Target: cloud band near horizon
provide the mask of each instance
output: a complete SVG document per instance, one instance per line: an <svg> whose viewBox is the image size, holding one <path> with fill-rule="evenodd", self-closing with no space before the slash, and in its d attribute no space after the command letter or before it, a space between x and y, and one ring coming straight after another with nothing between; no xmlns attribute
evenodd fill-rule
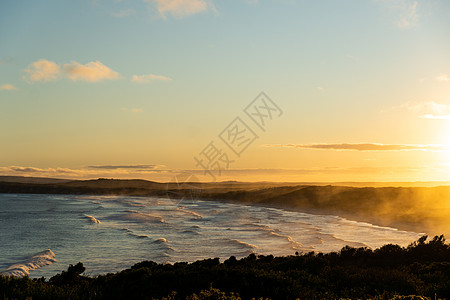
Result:
<svg viewBox="0 0 450 300"><path fill-rule="evenodd" d="M398 144L390 144L368 143L352 143L330 144L325 144L289 144L267 145L263 145L266 147L296 148L311 149L327 150L344 151L419 151L440 151L445 149L442 146L438 145L420 145Z"/></svg>

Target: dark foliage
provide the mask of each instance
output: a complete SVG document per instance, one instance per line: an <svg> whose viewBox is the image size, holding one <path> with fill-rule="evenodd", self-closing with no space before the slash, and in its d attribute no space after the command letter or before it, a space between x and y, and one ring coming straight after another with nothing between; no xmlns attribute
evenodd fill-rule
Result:
<svg viewBox="0 0 450 300"><path fill-rule="evenodd" d="M140 262L130 268L114 274L101 275L93 278L82 275L85 269L81 263L69 266L68 270L54 276L50 280L6 277L0 275L0 298L7 299L175 299L247 299L255 298L292 299L422 299L450 299L450 245L446 244L443 236L437 236L427 242L425 236L407 247L389 244L377 249L343 247L341 251L327 254L317 253L309 253L286 257L260 256L253 254L239 260L232 256L221 264L218 258L198 261L191 263L159 264L149 261Z"/></svg>

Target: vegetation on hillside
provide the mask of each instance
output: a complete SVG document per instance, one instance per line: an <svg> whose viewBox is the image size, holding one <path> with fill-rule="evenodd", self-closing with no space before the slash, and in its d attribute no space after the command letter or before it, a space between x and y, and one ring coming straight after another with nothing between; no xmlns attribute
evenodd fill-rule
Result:
<svg viewBox="0 0 450 300"><path fill-rule="evenodd" d="M389 244L377 249L344 247L338 252L324 254L312 252L289 257L257 256L253 254L241 259L231 257L221 263L218 258L198 261L191 263L159 264L149 261L143 261L121 272L93 277L83 276L85 269L82 263L69 266L68 270L54 276L48 280L44 279L19 278L0 276L0 296L4 299L81 299L247 299L255 298L288 299L427 299L450 299L450 246L441 234L426 242L426 235L407 247Z"/></svg>

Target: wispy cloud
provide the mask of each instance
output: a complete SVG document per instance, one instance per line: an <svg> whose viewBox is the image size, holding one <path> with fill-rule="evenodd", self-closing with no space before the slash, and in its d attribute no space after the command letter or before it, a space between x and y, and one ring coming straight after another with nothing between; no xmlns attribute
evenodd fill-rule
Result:
<svg viewBox="0 0 450 300"><path fill-rule="evenodd" d="M148 83L156 81L171 81L172 79L168 77L160 75L148 74L144 75L133 75L131 79L132 82L141 83Z"/></svg>
<svg viewBox="0 0 450 300"><path fill-rule="evenodd" d="M402 109L403 110L405 109L413 112L419 115L419 117L429 119L443 119L445 120L450 119L450 105L446 104L439 103L432 101L425 102L417 103L408 102L404 103L399 106L393 107L394 110L398 110Z"/></svg>
<svg viewBox="0 0 450 300"><path fill-rule="evenodd" d="M143 176L152 176L170 179L173 170L165 169L165 165L142 164L144 165L100 165L74 169L72 168L40 168L28 166L12 166L0 167L0 175L7 176L31 176L40 177L61 178L86 179L103 177L114 178L140 178Z"/></svg>
<svg viewBox="0 0 450 300"><path fill-rule="evenodd" d="M144 1L154 6L162 18L166 18L168 14L176 18L182 18L187 16L205 12L209 10L216 11L213 3L209 0L144 0Z"/></svg>
<svg viewBox="0 0 450 300"><path fill-rule="evenodd" d="M446 115L423 115L422 117L427 119L431 119L446 120L450 120L450 114Z"/></svg>
<svg viewBox="0 0 450 300"><path fill-rule="evenodd" d="M98 61L93 61L83 65L74 61L68 64L60 65L52 61L42 59L33 63L24 71L28 74L23 79L33 82L38 81L43 82L54 81L62 78L66 78L75 81L81 80L91 82L96 82L104 80L111 80L119 78L119 74Z"/></svg>
<svg viewBox="0 0 450 300"><path fill-rule="evenodd" d="M437 77L436 75L436 80L442 82L448 82L450 81L450 77L446 74L443 73L439 74Z"/></svg>
<svg viewBox="0 0 450 300"><path fill-rule="evenodd" d="M331 166L327 167L322 167L299 169L231 169L223 170L220 180L223 181L231 180L252 181L280 181L281 177L285 182L289 181L302 182L323 181L325 177L329 182L336 181L336 175L339 175L339 181L361 181L361 179L368 181L373 181L374 175L381 176L386 181L396 181L403 180L404 176L413 174L418 176L419 180L424 180L424 174L432 174L441 173L446 174L448 170L448 166L424 166L419 168L412 166L399 167L391 166L363 167L348 167ZM38 168L26 166L18 166L0 167L0 175L5 176L25 176L55 178L76 179L112 178L123 179L135 179L137 178L162 182L174 182L174 175L180 176L181 175L193 181L210 181L210 178L205 173L203 169L195 169L191 170L160 168L152 168L153 165L141 165L150 167L146 168L136 169L132 167L140 165L131 165L131 168L123 168L128 165L122 166L95 166L98 168L89 168L89 167L77 169L61 168Z"/></svg>
<svg viewBox="0 0 450 300"><path fill-rule="evenodd" d="M163 166L161 165L155 165L149 164L145 164L143 165L98 165L88 166L88 168L97 169L117 170L118 169L149 169L153 170Z"/></svg>
<svg viewBox="0 0 450 300"><path fill-rule="evenodd" d="M12 172L13 174L16 173L34 173L32 174L38 173L57 174L66 174L64 175L71 174L76 173L76 172L70 169L64 168L49 168L45 169L33 167L14 166L11 166L7 167L0 167L0 174L4 174L6 173L7 175Z"/></svg>
<svg viewBox="0 0 450 300"><path fill-rule="evenodd" d="M10 91L18 89L13 85L11 84L5 84L1 86L0 85L0 90L3 90Z"/></svg>
<svg viewBox="0 0 450 300"><path fill-rule="evenodd" d="M344 143L340 144L291 144L269 145L264 145L267 147L275 147L298 148L312 149L331 150L336 150L340 151L344 150L365 151L410 151L414 150L429 151L436 151L443 150L442 146L436 145L419 145L397 144L390 144L368 143Z"/></svg>
<svg viewBox="0 0 450 300"><path fill-rule="evenodd" d="M8 168L12 171L19 172L24 172L29 173L38 172L42 170L42 169L35 168L31 167L26 167L12 166Z"/></svg>
<svg viewBox="0 0 450 300"><path fill-rule="evenodd" d="M375 0L375 2L380 3L383 7L383 8L387 10L389 15L391 15L394 19L395 24L402 29L406 29L411 28L417 25L419 21L419 16L418 9L419 3L418 1L402 0Z"/></svg>

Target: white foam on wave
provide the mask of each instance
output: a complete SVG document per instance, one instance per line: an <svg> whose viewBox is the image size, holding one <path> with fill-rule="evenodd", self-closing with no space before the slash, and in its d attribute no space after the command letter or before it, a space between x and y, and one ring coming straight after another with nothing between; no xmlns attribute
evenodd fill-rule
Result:
<svg viewBox="0 0 450 300"><path fill-rule="evenodd" d="M201 219L203 218L202 215L199 214L195 212L188 210L178 207L177 208L176 210L193 216L197 219Z"/></svg>
<svg viewBox="0 0 450 300"><path fill-rule="evenodd" d="M294 250L299 250L303 248L304 248L303 244L294 240L294 238L287 234L283 234L280 230L276 228L272 228L266 225L256 224L247 224L247 226L250 225L253 227L255 227L264 234L268 234L269 236L279 238L284 240L289 244L291 249Z"/></svg>
<svg viewBox="0 0 450 300"><path fill-rule="evenodd" d="M85 215L85 218L89 219L92 223L99 224L101 223L99 220L94 217L89 215Z"/></svg>
<svg viewBox="0 0 450 300"><path fill-rule="evenodd" d="M329 233L320 233L320 238L324 241L325 247L326 249L326 246L335 245L340 245L340 247L348 246L356 248L364 247L371 248L369 245L363 242L354 241L340 238L333 234Z"/></svg>
<svg viewBox="0 0 450 300"><path fill-rule="evenodd" d="M16 263L12 265L4 272L1 273L6 276L10 276L21 277L29 275L30 271L38 269L44 266L49 265L57 261L55 258L55 254L49 249L38 253L20 262Z"/></svg>
<svg viewBox="0 0 450 300"><path fill-rule="evenodd" d="M145 207L148 206L144 204L137 201L122 199L118 199L117 202L126 206L133 207Z"/></svg>
<svg viewBox="0 0 450 300"><path fill-rule="evenodd" d="M294 240L291 236L277 233L275 232L271 232L271 235L285 239L290 243L292 249L295 250L300 250L303 246L302 244Z"/></svg>
<svg viewBox="0 0 450 300"><path fill-rule="evenodd" d="M140 234L133 231L126 227L124 228L120 228L119 230L127 232L130 236L133 236L140 239L149 238L149 236L144 234Z"/></svg>
<svg viewBox="0 0 450 300"><path fill-rule="evenodd" d="M165 221L161 216L149 214L147 213L143 213L136 210L127 210L125 215L120 216L117 218L127 221L143 223L164 223Z"/></svg>
<svg viewBox="0 0 450 300"><path fill-rule="evenodd" d="M156 243L167 243L168 241L168 240L164 238L160 238L154 241Z"/></svg>
<svg viewBox="0 0 450 300"><path fill-rule="evenodd" d="M171 252L172 254L175 250L169 245L172 243L165 238L160 238L156 240L155 239L152 243L155 245L159 245L157 247L164 252L158 254L167 257L171 257Z"/></svg>
<svg viewBox="0 0 450 300"><path fill-rule="evenodd" d="M133 232L130 232L129 234L137 238L148 238L148 236L147 235L143 235L137 234Z"/></svg>
<svg viewBox="0 0 450 300"><path fill-rule="evenodd" d="M257 246L249 243L244 242L240 240L232 238L224 238L224 239L227 243L232 244L237 246L242 247L246 249L254 249L258 248Z"/></svg>

